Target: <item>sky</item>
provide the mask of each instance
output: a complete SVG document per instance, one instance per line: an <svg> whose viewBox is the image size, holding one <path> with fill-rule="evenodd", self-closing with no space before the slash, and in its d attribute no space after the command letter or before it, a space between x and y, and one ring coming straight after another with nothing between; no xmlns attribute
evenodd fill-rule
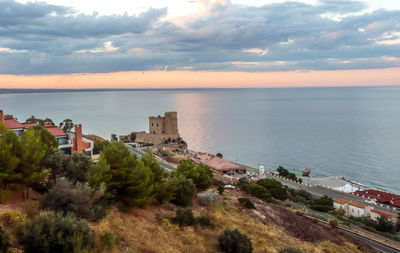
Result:
<svg viewBox="0 0 400 253"><path fill-rule="evenodd" d="M107 1L63 0L31 1L23 0L0 0L0 88L136 88L213 87L272 87L319 86L400 85L400 1L396 0L227 0L161 0L133 1L119 0Z"/></svg>

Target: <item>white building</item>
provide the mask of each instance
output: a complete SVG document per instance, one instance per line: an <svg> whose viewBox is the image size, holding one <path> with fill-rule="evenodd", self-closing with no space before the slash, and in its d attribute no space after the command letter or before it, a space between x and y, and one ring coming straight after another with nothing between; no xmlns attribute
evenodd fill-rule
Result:
<svg viewBox="0 0 400 253"><path fill-rule="evenodd" d="M344 210L346 216L361 217L369 216L371 215L371 211L373 208L362 203L342 198L340 198L334 201L334 208L337 210L341 209Z"/></svg>

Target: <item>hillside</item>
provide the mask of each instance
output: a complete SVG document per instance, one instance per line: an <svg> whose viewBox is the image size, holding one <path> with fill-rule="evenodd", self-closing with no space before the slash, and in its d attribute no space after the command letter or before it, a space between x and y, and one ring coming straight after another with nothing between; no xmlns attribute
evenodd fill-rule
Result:
<svg viewBox="0 0 400 253"><path fill-rule="evenodd" d="M195 215L207 215L215 225L215 229L204 229L199 226L182 228L170 222L170 218L174 217L175 213L171 208L170 203L159 206L152 205L145 209L136 209L129 213L121 213L115 208L109 211L107 217L97 223L90 224L99 236L108 230L117 236L119 242L114 249L113 252L214 252L219 252L217 247L218 237L224 229L228 228L232 229L236 228L250 237L254 248L254 252L278 252L282 249L290 246L298 248L308 252L377 252L360 242L352 240L336 230L316 222L309 218L298 215L279 206L272 204L268 204L255 198L248 196L242 192L234 189L225 191L224 196L215 195L216 203L207 207L199 205L197 198L192 208ZM243 196L250 198L255 205L257 210L245 209L238 203L237 199ZM98 241L94 252L103 252L103 245Z"/></svg>

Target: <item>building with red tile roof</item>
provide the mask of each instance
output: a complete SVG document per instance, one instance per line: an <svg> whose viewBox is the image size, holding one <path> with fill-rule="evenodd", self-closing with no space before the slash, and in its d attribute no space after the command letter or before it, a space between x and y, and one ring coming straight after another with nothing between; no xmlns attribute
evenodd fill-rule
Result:
<svg viewBox="0 0 400 253"><path fill-rule="evenodd" d="M0 110L0 123L2 123L9 129L13 131L19 136L21 136L23 131L24 131L24 126L15 119L11 116L13 115L4 115L3 110Z"/></svg>
<svg viewBox="0 0 400 253"><path fill-rule="evenodd" d="M45 122L44 127L46 130L50 132L53 136L58 137L67 137L67 134L61 129L56 126L54 126L50 123L49 122Z"/></svg>
<svg viewBox="0 0 400 253"><path fill-rule="evenodd" d="M371 210L371 219L375 220L379 220L377 219L381 216L387 217L386 218L394 223L397 223L399 216L396 214L395 214L380 210Z"/></svg>
<svg viewBox="0 0 400 253"><path fill-rule="evenodd" d="M392 194L394 193L389 193L378 190L369 189L367 190L354 192L355 195L364 196L365 198L369 198L379 203L392 206L395 207L400 208L400 195Z"/></svg>
<svg viewBox="0 0 400 253"><path fill-rule="evenodd" d="M68 156L76 152L85 153L88 155L92 156L93 154L94 141L82 135L82 125L79 124L75 125L75 132L69 132L67 133L58 127L53 125L49 122L44 122L44 128L53 135L56 139L59 145L58 147L62 151L64 155ZM11 116L13 115L4 115L3 110L0 110L0 123L4 123L7 128L12 130L19 136L21 136L23 132L33 126L38 125L38 123L27 123L29 122L21 123Z"/></svg>
<svg viewBox="0 0 400 253"><path fill-rule="evenodd" d="M344 210L346 216L363 217L369 216L370 212L373 208L372 207L365 204L359 202L353 201L343 198L339 198L334 201L333 205L336 210L340 209Z"/></svg>
<svg viewBox="0 0 400 253"><path fill-rule="evenodd" d="M24 131L24 126L21 124L16 120L12 118L10 119L5 119L4 122L5 126L9 129L14 131L18 136L21 136L23 131Z"/></svg>
<svg viewBox="0 0 400 253"><path fill-rule="evenodd" d="M204 153L200 153L195 157L194 161L197 163L202 163L210 167L213 171L217 173L230 175L239 174L246 174L246 168L243 166L223 159L216 156Z"/></svg>
<svg viewBox="0 0 400 253"><path fill-rule="evenodd" d="M24 127L25 129L29 129L30 127L38 125L38 123L34 122L33 123L29 123L25 122L26 123L21 123Z"/></svg>

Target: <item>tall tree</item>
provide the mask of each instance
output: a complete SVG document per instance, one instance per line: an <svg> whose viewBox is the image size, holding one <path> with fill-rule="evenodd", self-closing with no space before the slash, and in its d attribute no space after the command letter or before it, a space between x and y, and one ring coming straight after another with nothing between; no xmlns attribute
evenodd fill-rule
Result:
<svg viewBox="0 0 400 253"><path fill-rule="evenodd" d="M105 159L100 159L98 163L97 163L92 166L91 167L89 171L89 184L93 189L98 190L102 184L106 184L105 183L110 181L112 177L110 173L110 166Z"/></svg>
<svg viewBox="0 0 400 253"><path fill-rule="evenodd" d="M51 174L54 182L58 174L60 174L63 168L63 155L61 150L57 148L52 148L50 149L49 149L45 157L42 162L42 166L46 169L51 169Z"/></svg>
<svg viewBox="0 0 400 253"><path fill-rule="evenodd" d="M0 143L0 188L6 188L8 184L12 183L21 177L21 174L17 173L16 170L20 161L18 156L20 153L20 145L19 140L15 133L7 129L4 124L0 123L0 136L1 134Z"/></svg>
<svg viewBox="0 0 400 253"><path fill-rule="evenodd" d="M32 128L30 128L22 134L21 139L21 145L23 152L21 153L19 167L18 165L17 171L23 175L19 181L18 179L18 184L21 189L26 189L26 198L29 198L29 188L36 183L40 183L45 179L48 174L49 170L44 170L42 166L42 162L46 154L45 144L43 143L40 135ZM23 195L24 199L25 197L24 193Z"/></svg>
<svg viewBox="0 0 400 253"><path fill-rule="evenodd" d="M111 134L111 137L110 138L112 142L117 142L118 140L118 138L116 134Z"/></svg>
<svg viewBox="0 0 400 253"><path fill-rule="evenodd" d="M176 171L173 174L183 175L184 176L191 179L198 189L200 189L204 190L211 186L213 182L213 174L211 170L208 166L201 164L196 165L190 160L182 160L178 166Z"/></svg>
<svg viewBox="0 0 400 253"><path fill-rule="evenodd" d="M154 176L149 167L146 167L142 161L139 161L134 168L127 168L126 173L126 180L122 188L119 189L119 199L127 210L128 210L134 207L139 207L144 208L154 200L155 194L153 190L153 180Z"/></svg>
<svg viewBox="0 0 400 253"><path fill-rule="evenodd" d="M186 207L192 204L192 201L196 194L197 193L195 184L191 181L193 180L187 178L182 175L176 175L173 177L174 183L176 186L176 190L174 194L172 202L175 204L185 207Z"/></svg>
<svg viewBox="0 0 400 253"><path fill-rule="evenodd" d="M53 119L51 119L47 117L47 119L46 117L43 121L43 125L45 122L51 123L52 126L55 126L55 123L51 120Z"/></svg>
<svg viewBox="0 0 400 253"><path fill-rule="evenodd" d="M70 119L66 119L59 124L59 128L61 128L64 132L68 132L68 131L72 130L72 129L74 125L72 120Z"/></svg>
<svg viewBox="0 0 400 253"><path fill-rule="evenodd" d="M130 141L133 142L136 140L136 132L131 132L130 135Z"/></svg>
<svg viewBox="0 0 400 253"><path fill-rule="evenodd" d="M89 157L84 154L80 153L74 153L73 155L69 157L65 164L64 173L65 176L75 184L75 183L79 182L83 183L88 181L89 179L89 171L92 165L92 162Z"/></svg>
<svg viewBox="0 0 400 253"><path fill-rule="evenodd" d="M146 154L141 157L141 160L144 162L145 166L149 167L153 173L154 175L154 181L157 182L162 182L166 176L167 175L163 168L160 164L155 158L155 157L150 150Z"/></svg>
<svg viewBox="0 0 400 253"><path fill-rule="evenodd" d="M153 186L154 180L154 175L149 167L145 166L144 161L138 161L136 155L132 154L124 144L120 142L113 142L106 146L101 154L100 160L105 160L110 167L110 172L111 178L106 183L108 193L109 192L116 192L116 197L123 205L127 209L134 207L144 207L151 202L154 198Z"/></svg>
<svg viewBox="0 0 400 253"><path fill-rule="evenodd" d="M58 143L54 136L42 126L37 125L30 128L29 130L31 130L35 131L35 134L39 136L43 144L46 151L46 153L52 148L58 148Z"/></svg>
<svg viewBox="0 0 400 253"><path fill-rule="evenodd" d="M38 123L38 124L43 126L43 120L41 119L36 118L33 114L30 118L26 119L26 122L29 123Z"/></svg>

